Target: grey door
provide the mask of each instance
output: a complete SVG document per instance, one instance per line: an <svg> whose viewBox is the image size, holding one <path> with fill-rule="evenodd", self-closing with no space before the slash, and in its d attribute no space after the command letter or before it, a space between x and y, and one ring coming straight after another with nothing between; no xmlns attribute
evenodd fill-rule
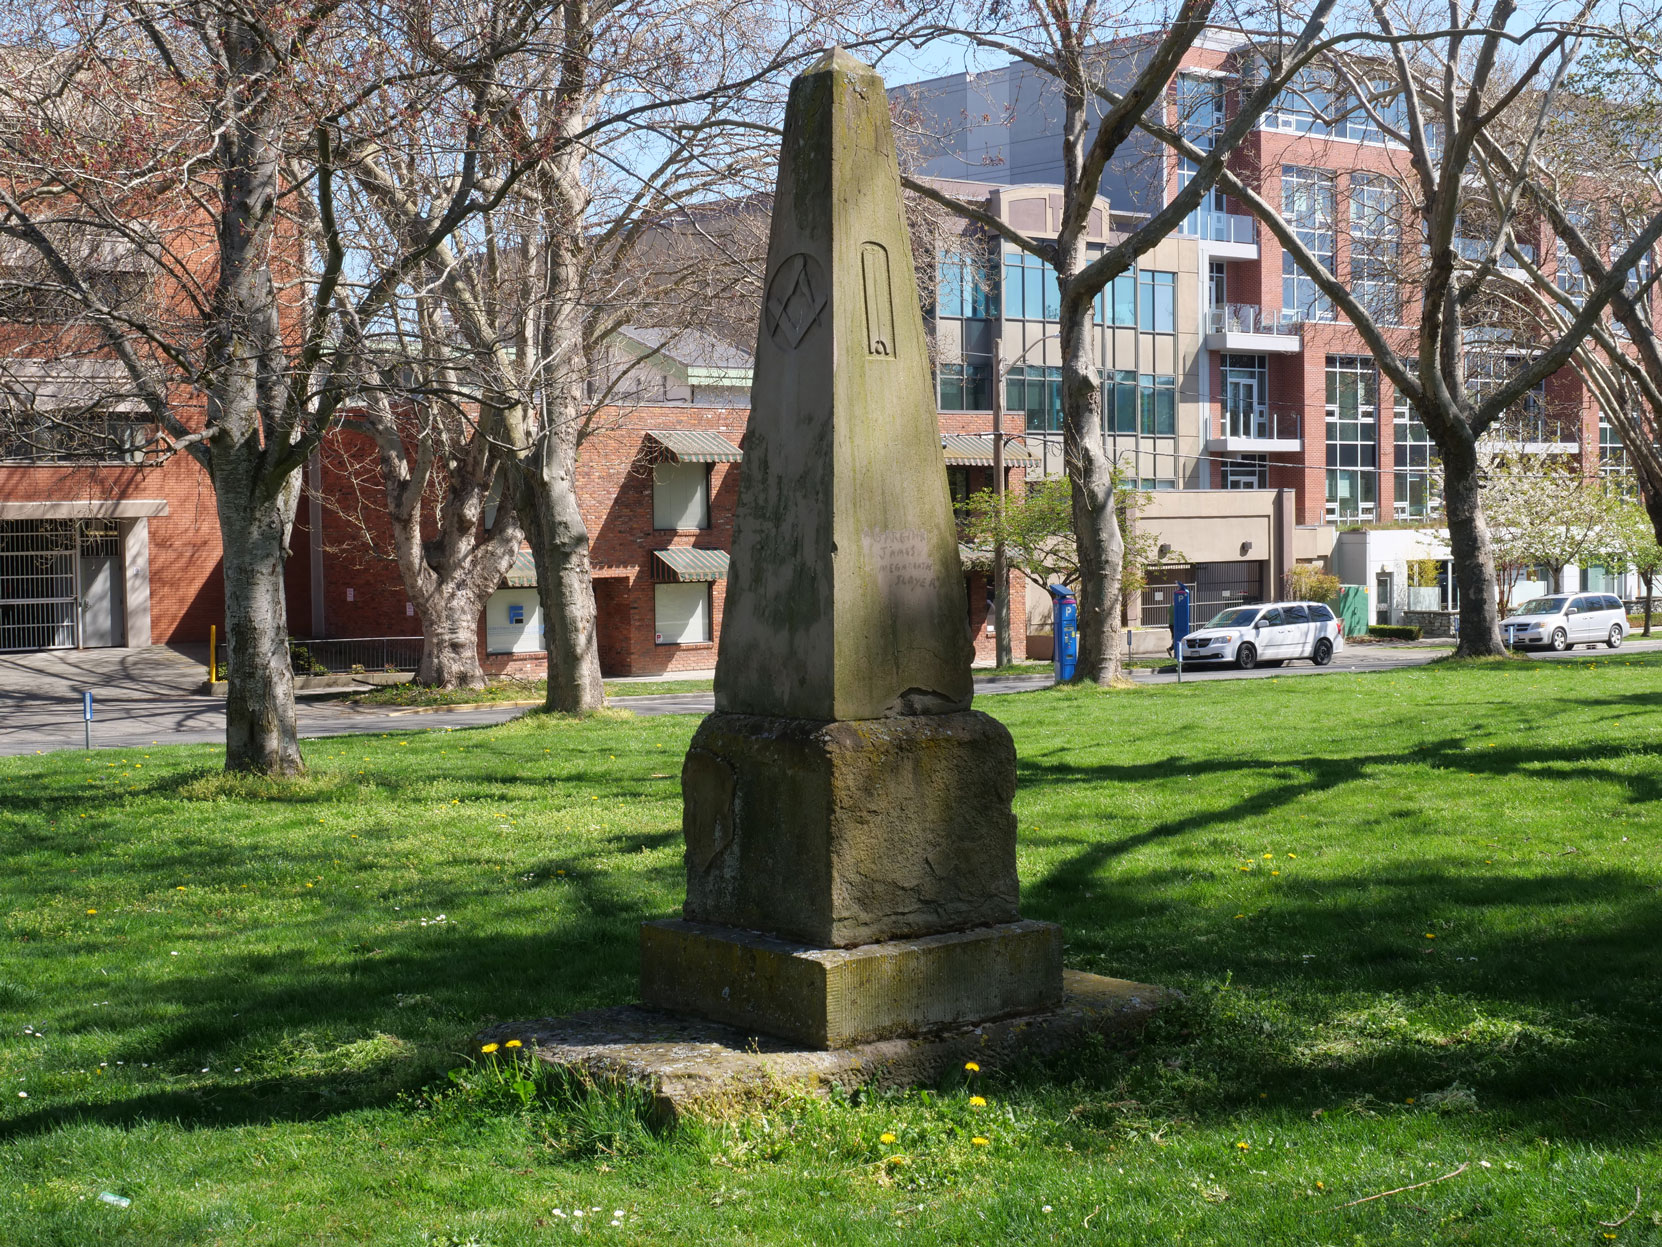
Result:
<svg viewBox="0 0 1662 1247"><path fill-rule="evenodd" d="M115 555L84 555L81 559L81 644L85 647L110 647L122 644L124 629L121 558Z"/></svg>

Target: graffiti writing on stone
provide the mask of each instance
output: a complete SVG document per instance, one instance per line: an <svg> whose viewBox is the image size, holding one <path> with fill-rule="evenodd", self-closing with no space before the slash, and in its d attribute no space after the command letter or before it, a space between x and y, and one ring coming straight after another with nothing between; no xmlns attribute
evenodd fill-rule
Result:
<svg viewBox="0 0 1662 1247"><path fill-rule="evenodd" d="M915 599L925 602L938 591L939 585L936 563L931 555L928 535L925 529L866 530L862 536L867 565L874 573L878 588L886 598L897 604Z"/></svg>

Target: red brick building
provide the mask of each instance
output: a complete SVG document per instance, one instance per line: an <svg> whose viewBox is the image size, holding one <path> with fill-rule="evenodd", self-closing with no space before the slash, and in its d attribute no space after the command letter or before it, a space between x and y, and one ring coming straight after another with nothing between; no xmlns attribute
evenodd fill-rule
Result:
<svg viewBox="0 0 1662 1247"><path fill-rule="evenodd" d="M0 400L9 410L0 427L0 651L207 641L209 627L220 622L223 611L219 532L213 491L203 470L185 454L150 467L134 462L145 436L132 403L120 400L123 372L111 361L14 358L0 361Z"/></svg>

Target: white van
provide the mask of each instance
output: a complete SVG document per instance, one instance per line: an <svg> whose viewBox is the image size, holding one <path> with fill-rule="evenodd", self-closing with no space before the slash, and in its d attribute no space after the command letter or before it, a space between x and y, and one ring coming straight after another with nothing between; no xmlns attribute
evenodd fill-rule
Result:
<svg viewBox="0 0 1662 1247"><path fill-rule="evenodd" d="M1306 602L1281 602L1228 608L1184 639L1182 657L1183 664L1231 663L1242 669L1278 665L1287 660L1306 659L1318 666L1326 666L1343 647L1342 629L1332 610L1326 604Z"/></svg>
<svg viewBox="0 0 1662 1247"><path fill-rule="evenodd" d="M1614 595L1591 593L1550 595L1527 602L1515 613L1502 621L1501 629L1508 647L1548 647L1556 651L1571 650L1575 645L1619 647L1629 629L1623 602Z"/></svg>

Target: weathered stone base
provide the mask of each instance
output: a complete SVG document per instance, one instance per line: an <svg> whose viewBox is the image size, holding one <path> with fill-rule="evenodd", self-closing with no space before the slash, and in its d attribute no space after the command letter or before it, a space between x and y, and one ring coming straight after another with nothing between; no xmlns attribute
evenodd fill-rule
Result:
<svg viewBox="0 0 1662 1247"><path fill-rule="evenodd" d="M887 1039L829 1051L812 1050L729 1026L631 1005L595 1010L575 1015L493 1027L479 1036L480 1043L519 1038L535 1059L597 1080L642 1088L652 1096L656 1115L670 1122L685 1113L718 1114L782 1092L873 1086L887 1088L936 1083L973 1059L987 1073L1021 1060L1061 1052L1089 1034L1129 1033L1140 1029L1158 1008L1182 997L1170 989L1066 970L1062 1002L1043 1012L945 1031L929 1037Z"/></svg>
<svg viewBox="0 0 1662 1247"><path fill-rule="evenodd" d="M1022 921L914 939L890 940L846 949L813 947L754 932L670 919L642 926L642 995L647 1006L691 1014L816 1048L839 1048L890 1037L927 1034L947 1028L1048 1009L1062 999L1061 929L1050 922Z"/></svg>
<svg viewBox="0 0 1662 1247"><path fill-rule="evenodd" d="M682 774L688 890L682 916L688 920L772 933L819 947L847 947L1017 921L1016 823L1011 807L1016 781L1016 756L1010 733L1000 722L978 711L825 722L728 713L711 714L702 722L689 747Z"/></svg>

